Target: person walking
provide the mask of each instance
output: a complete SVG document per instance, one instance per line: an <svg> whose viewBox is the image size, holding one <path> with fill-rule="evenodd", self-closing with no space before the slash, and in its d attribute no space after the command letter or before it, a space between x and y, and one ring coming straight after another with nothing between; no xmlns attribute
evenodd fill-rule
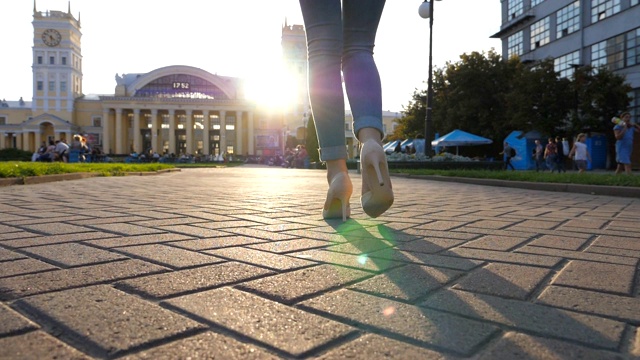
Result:
<svg viewBox="0 0 640 360"><path fill-rule="evenodd" d="M510 145L508 142L504 142L503 152L499 153L503 155L504 163L504 170L508 170L509 166L513 171L516 171L512 163L511 165L511 160L515 153L515 151Z"/></svg>
<svg viewBox="0 0 640 360"><path fill-rule="evenodd" d="M557 151L556 152L556 162L558 173L562 172L566 173L565 162L565 155L564 142L563 142L561 137L557 136L555 140L556 144ZM567 154L569 151L569 149L566 149Z"/></svg>
<svg viewBox="0 0 640 360"><path fill-rule="evenodd" d="M535 145L533 155L536 167L536 172L539 172L540 170L544 170L544 148L541 143L539 139L535 139Z"/></svg>
<svg viewBox="0 0 640 360"><path fill-rule="evenodd" d="M349 200L352 193L352 185L346 165L347 151L344 129L345 110L342 83L342 74L354 121L353 131L361 146L360 156L362 179L361 205L365 213L372 217L378 217L392 206L394 199L386 156L382 146L383 136L381 86L380 77L373 55L376 34L386 0L299 0L306 32L308 55L309 96L318 139L320 160L326 162L329 187L322 214L325 219L340 218L344 221L350 214Z"/></svg>
<svg viewBox="0 0 640 360"><path fill-rule="evenodd" d="M586 135L583 133L577 134L576 140L573 147L569 153L569 158L576 156L574 160L579 173L583 173L587 167L587 161L591 162L591 158L585 143L586 139Z"/></svg>
<svg viewBox="0 0 640 360"><path fill-rule="evenodd" d="M556 162L557 154L557 146L556 146L554 138L550 137L548 140L548 143L545 148L544 156L546 163L547 166L551 172L552 174L557 168L557 160Z"/></svg>
<svg viewBox="0 0 640 360"><path fill-rule="evenodd" d="M640 132L640 126L631 122L631 115L629 112L625 112L620 115L621 122L614 126L613 130L616 141L615 145L617 166L615 174L619 174L624 170L626 174L631 175L631 156L633 148L634 132Z"/></svg>

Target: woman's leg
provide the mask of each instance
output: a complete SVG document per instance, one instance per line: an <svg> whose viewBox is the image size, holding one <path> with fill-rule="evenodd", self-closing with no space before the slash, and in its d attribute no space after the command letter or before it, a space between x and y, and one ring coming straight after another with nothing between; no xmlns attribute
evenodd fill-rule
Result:
<svg viewBox="0 0 640 360"><path fill-rule="evenodd" d="M344 34L344 48L342 56L342 69L344 74L345 86L354 120L354 133L361 143L372 137L380 142L383 136L382 117L381 83L379 73L373 57L373 51L377 30L386 0L344 0L343 8ZM361 132L362 128L368 130Z"/></svg>
<svg viewBox="0 0 640 360"><path fill-rule="evenodd" d="M307 38L309 75L309 91L310 101L318 138L320 159L327 163L327 179L330 184L323 210L323 218L341 218L345 221L350 215L349 199L352 193L352 184L348 174L346 163L347 156L346 141L344 133L345 107L342 87L341 66L341 59L343 42L341 0L300 0Z"/></svg>
<svg viewBox="0 0 640 360"><path fill-rule="evenodd" d="M345 116L341 72L341 59L343 44L341 0L300 0L300 4L304 21L307 39L309 75L309 95L320 148L320 159L327 162L340 159L347 161L346 140L344 134L344 122Z"/></svg>

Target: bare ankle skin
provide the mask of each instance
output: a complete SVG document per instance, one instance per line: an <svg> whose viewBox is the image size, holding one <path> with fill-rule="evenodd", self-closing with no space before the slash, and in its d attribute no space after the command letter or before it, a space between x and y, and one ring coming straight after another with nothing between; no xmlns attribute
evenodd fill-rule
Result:
<svg viewBox="0 0 640 360"><path fill-rule="evenodd" d="M327 170L327 179L329 183L330 183L334 176L339 173L342 172L348 173L348 169L346 163L346 159L340 159L336 160L330 160L326 162Z"/></svg>
<svg viewBox="0 0 640 360"><path fill-rule="evenodd" d="M363 128L358 131L358 139L360 143L364 143L368 140L372 139L381 144L382 138L380 133L377 129L373 128Z"/></svg>

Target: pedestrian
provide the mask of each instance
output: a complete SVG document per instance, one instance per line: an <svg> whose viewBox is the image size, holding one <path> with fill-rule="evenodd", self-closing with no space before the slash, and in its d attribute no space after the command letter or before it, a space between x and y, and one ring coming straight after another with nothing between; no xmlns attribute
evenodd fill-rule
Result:
<svg viewBox="0 0 640 360"><path fill-rule="evenodd" d="M575 156L575 163L578 169L578 173L583 173L587 167L587 161L591 162L591 158L587 148L587 145L585 144L586 136L583 132L577 135L577 136L573 147L569 153L569 158Z"/></svg>
<svg viewBox="0 0 640 360"><path fill-rule="evenodd" d="M544 170L544 148L541 143L539 139L535 139L535 146L534 148L533 155L536 167L536 172L539 172L540 170Z"/></svg>
<svg viewBox="0 0 640 360"><path fill-rule="evenodd" d="M556 144L557 151L556 162L558 173L562 172L566 173L565 162L565 155L568 154L569 150L564 148L564 142L563 142L561 137L557 136L555 140Z"/></svg>
<svg viewBox="0 0 640 360"><path fill-rule="evenodd" d="M515 169L511 162L512 157L515 155L515 151L510 145L508 142L504 142L503 152L499 153L503 155L504 163L504 170L508 170L509 166L514 172L516 170Z"/></svg>
<svg viewBox="0 0 640 360"><path fill-rule="evenodd" d="M557 160L556 162L557 154L557 148L554 137L548 138L548 143L545 148L544 156L547 166L552 174L557 168Z"/></svg>
<svg viewBox="0 0 640 360"><path fill-rule="evenodd" d="M353 189L346 165L347 150L344 132L345 103L342 85L343 78L354 120L353 132L361 145L360 157L362 180L361 206L368 216L377 217L389 209L394 200L386 156L382 146L383 137L381 87L380 77L373 55L376 33L386 0L299 0L305 26L308 55L309 96L318 139L320 160L326 162L329 187L322 213L324 218L346 218L350 216L349 200Z"/></svg>
<svg viewBox="0 0 640 360"><path fill-rule="evenodd" d="M617 166L615 174L619 174L624 170L626 174L631 175L631 156L633 148L634 132L640 132L640 126L631 122L631 115L629 112L625 112L620 115L621 122L614 126L613 130L616 141L615 147L616 151L616 158Z"/></svg>

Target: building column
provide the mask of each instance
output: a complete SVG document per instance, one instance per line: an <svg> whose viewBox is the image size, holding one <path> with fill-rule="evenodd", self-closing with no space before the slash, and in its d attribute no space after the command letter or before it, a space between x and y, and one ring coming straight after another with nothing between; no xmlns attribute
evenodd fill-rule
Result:
<svg viewBox="0 0 640 360"><path fill-rule="evenodd" d="M247 126L248 134L248 145L247 143L248 151L249 155L253 155L255 154L254 147L254 129L253 112L249 111L248 114Z"/></svg>
<svg viewBox="0 0 640 360"><path fill-rule="evenodd" d="M115 113L115 154L123 154L125 153L123 141L124 139L123 132L123 128L122 109L115 108Z"/></svg>
<svg viewBox="0 0 640 360"><path fill-rule="evenodd" d="M186 153L189 154L193 154L194 152L193 126L194 126L192 110L185 110L186 118L186 125L185 123L186 131Z"/></svg>
<svg viewBox="0 0 640 360"><path fill-rule="evenodd" d="M236 123L233 128L236 133L236 143L233 149L236 153L236 157L238 155L249 155L249 154L244 147L242 143L242 124L238 121L238 117L236 115Z"/></svg>
<svg viewBox="0 0 640 360"><path fill-rule="evenodd" d="M30 132L26 131L22 133L22 150L26 151L30 151L29 140L29 133Z"/></svg>
<svg viewBox="0 0 640 360"><path fill-rule="evenodd" d="M226 152L227 148L226 135L226 111L222 111L218 112L220 113L220 154L224 156Z"/></svg>
<svg viewBox="0 0 640 360"><path fill-rule="evenodd" d="M111 135L110 128L109 109L103 109L102 126L102 152L108 155L111 151L110 150L111 143L110 142L110 137Z"/></svg>
<svg viewBox="0 0 640 360"><path fill-rule="evenodd" d="M168 110L169 122L169 146L168 153L170 154L179 155L177 154L176 153L176 122L175 111L174 109L170 109Z"/></svg>
<svg viewBox="0 0 640 360"><path fill-rule="evenodd" d="M161 126L159 126L158 119L158 109L151 109L151 122L152 126L151 131L151 146L154 152L161 153L160 148L160 144L161 134L160 130Z"/></svg>
<svg viewBox="0 0 640 360"><path fill-rule="evenodd" d="M69 145L72 140L72 136L73 136L71 131L67 131L69 132L65 132L65 142ZM39 145L37 142L36 145L37 143L39 147Z"/></svg>
<svg viewBox="0 0 640 360"><path fill-rule="evenodd" d="M204 153L205 155L209 155L211 154L210 143L210 131L211 127L209 110L203 110L203 127L204 125L203 134L203 147Z"/></svg>
<svg viewBox="0 0 640 360"><path fill-rule="evenodd" d="M140 131L140 110L139 108L135 108L133 109L134 115L134 119L132 132L133 138L133 143L134 151L138 153L142 153L142 141Z"/></svg>
<svg viewBox="0 0 640 360"><path fill-rule="evenodd" d="M36 150L38 150L41 144L42 140L42 135L40 131L36 131L34 134L35 140L34 140L36 148ZM0 145L0 150L2 147L0 143Z"/></svg>

